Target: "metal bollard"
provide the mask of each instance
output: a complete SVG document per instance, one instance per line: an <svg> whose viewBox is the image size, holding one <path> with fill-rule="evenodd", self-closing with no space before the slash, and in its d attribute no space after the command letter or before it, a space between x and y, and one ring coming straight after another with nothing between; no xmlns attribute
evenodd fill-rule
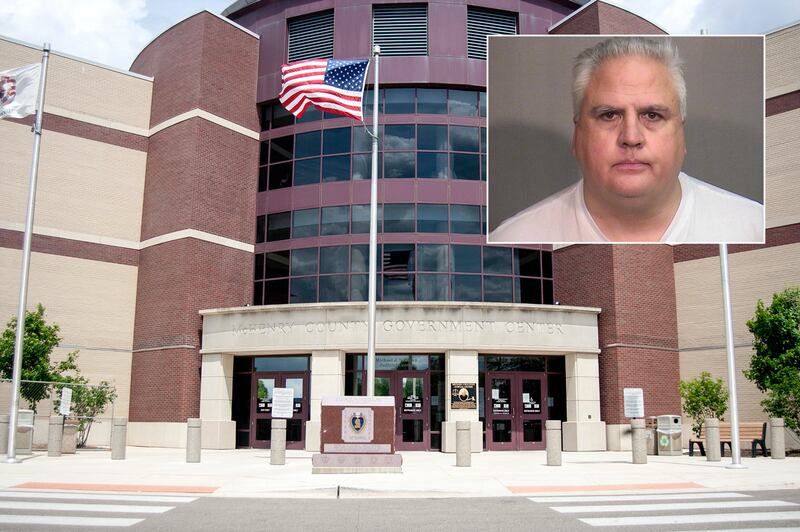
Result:
<svg viewBox="0 0 800 532"><path fill-rule="evenodd" d="M63 416L59 415L52 415L49 417L48 440L48 457L58 457L62 455L63 425Z"/></svg>
<svg viewBox="0 0 800 532"><path fill-rule="evenodd" d="M471 467L471 431L470 433L471 423L468 421L456 421L456 466L461 467Z"/></svg>
<svg viewBox="0 0 800 532"><path fill-rule="evenodd" d="M201 460L201 418L189 418L187 421L186 463L199 463Z"/></svg>
<svg viewBox="0 0 800 532"><path fill-rule="evenodd" d="M546 448L547 466L562 466L562 445L561 424L561 420L545 420L546 440Z"/></svg>
<svg viewBox="0 0 800 532"><path fill-rule="evenodd" d="M636 418L631 420L632 434L632 464L647 464L647 438L646 423L644 419Z"/></svg>
<svg viewBox="0 0 800 532"><path fill-rule="evenodd" d="M279 419L273 418L271 421L271 440L270 465L285 465L286 437L286 419Z"/></svg>
<svg viewBox="0 0 800 532"><path fill-rule="evenodd" d="M113 418L111 434L111 460L124 460L126 455L127 425L127 418Z"/></svg>
<svg viewBox="0 0 800 532"><path fill-rule="evenodd" d="M0 414L0 454L7 454L8 451L7 446L8 441L9 419L10 416L6 414Z"/></svg>
<svg viewBox="0 0 800 532"><path fill-rule="evenodd" d="M705 418L705 432L706 436L705 447L707 461L713 462L717 462L721 461L720 433L719 420L715 418Z"/></svg>
<svg viewBox="0 0 800 532"><path fill-rule="evenodd" d="M784 418L770 418L770 454L773 459L785 459L785 451Z"/></svg>

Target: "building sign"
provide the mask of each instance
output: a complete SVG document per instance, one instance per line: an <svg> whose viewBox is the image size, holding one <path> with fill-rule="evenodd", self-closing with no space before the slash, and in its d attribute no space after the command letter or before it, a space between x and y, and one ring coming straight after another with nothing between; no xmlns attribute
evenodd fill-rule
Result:
<svg viewBox="0 0 800 532"><path fill-rule="evenodd" d="M642 418L645 416L644 409L643 388L624 388L623 392L624 394L624 416L630 418Z"/></svg>
<svg viewBox="0 0 800 532"><path fill-rule="evenodd" d="M73 391L71 388L63 387L61 393L61 398L59 406L59 414L66 416L70 415L72 395Z"/></svg>
<svg viewBox="0 0 800 532"><path fill-rule="evenodd" d="M477 408L476 389L476 383L451 383L451 409L470 409L474 410Z"/></svg>
<svg viewBox="0 0 800 532"><path fill-rule="evenodd" d="M416 414L422 412L422 398L418 397L414 395L410 395L412 396L405 397L403 401L402 414Z"/></svg>
<svg viewBox="0 0 800 532"><path fill-rule="evenodd" d="M541 414L541 403L537 400L531 397L529 393L523 393L523 414Z"/></svg>
<svg viewBox="0 0 800 532"><path fill-rule="evenodd" d="M272 418L292 418L294 410L294 388L274 388L272 402Z"/></svg>

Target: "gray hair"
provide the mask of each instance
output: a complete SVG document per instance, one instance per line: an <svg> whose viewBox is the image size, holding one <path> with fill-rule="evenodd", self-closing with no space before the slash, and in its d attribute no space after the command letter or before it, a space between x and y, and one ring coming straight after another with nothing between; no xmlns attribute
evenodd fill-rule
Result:
<svg viewBox="0 0 800 532"><path fill-rule="evenodd" d="M642 56L654 59L667 67L671 75L679 101L681 118L685 120L686 116L686 87L683 70L683 61L680 57L677 49L671 40L665 38L659 39L636 37L613 37L601 42L596 45L581 52L575 60L573 71L573 116L577 120L586 89L595 70L606 61L613 58L631 56Z"/></svg>

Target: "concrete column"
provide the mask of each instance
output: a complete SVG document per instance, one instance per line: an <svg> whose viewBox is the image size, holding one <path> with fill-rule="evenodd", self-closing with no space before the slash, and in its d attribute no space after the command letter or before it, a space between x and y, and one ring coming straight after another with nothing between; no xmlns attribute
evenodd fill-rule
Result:
<svg viewBox="0 0 800 532"><path fill-rule="evenodd" d="M8 439L9 421L9 414L0 414L0 454L7 454L8 451L7 446Z"/></svg>
<svg viewBox="0 0 800 532"><path fill-rule="evenodd" d="M562 447L561 424L561 420L546 420L545 424L546 434L546 444L547 466L562 466Z"/></svg>
<svg viewBox="0 0 800 532"><path fill-rule="evenodd" d="M127 435L127 418L113 418L111 436L111 460L124 460L126 455Z"/></svg>
<svg viewBox="0 0 800 532"><path fill-rule="evenodd" d="M445 419L442 425L441 452L457 453L457 423L461 421L470 422L470 446L471 452L482 452L482 436L483 428L478 416L478 404L475 409L453 408L450 396L452 384L457 383L474 383L477 395L478 375L478 351L470 350L450 350L445 353Z"/></svg>
<svg viewBox="0 0 800 532"><path fill-rule="evenodd" d="M309 398L310 418L306 423L306 433L305 450L311 452L318 452L320 448L321 418L321 399L325 396L344 396L345 362L345 351L339 350L321 350L311 352L311 377Z"/></svg>
<svg viewBox="0 0 800 532"><path fill-rule="evenodd" d="M59 415L51 415L49 419L48 438L48 456L53 457L57 457L61 456L62 452L63 416Z"/></svg>
<svg viewBox="0 0 800 532"><path fill-rule="evenodd" d="M716 462L721 461L720 435L719 420L714 418L705 418L705 432L706 436L705 447L707 461Z"/></svg>
<svg viewBox="0 0 800 532"><path fill-rule="evenodd" d="M456 453L457 461L456 465L459 467L471 467L471 458L470 431L471 423L468 421L456 421Z"/></svg>
<svg viewBox="0 0 800 532"><path fill-rule="evenodd" d="M201 440L205 448L216 449L234 449L236 437L236 423L231 420L232 402L233 364L234 354L220 353L202 355L201 364L200 403L199 418L202 419Z"/></svg>
<svg viewBox="0 0 800 532"><path fill-rule="evenodd" d="M286 437L286 419L277 419L273 418L271 421L271 442L270 465L285 465Z"/></svg>
<svg viewBox="0 0 800 532"><path fill-rule="evenodd" d="M646 423L644 419L639 418L631 419L632 435L632 454L633 464L647 464L647 438Z"/></svg>
<svg viewBox="0 0 800 532"><path fill-rule="evenodd" d="M785 449L784 418L770 418L770 423L769 427L770 436L769 440L771 457L774 459L785 459Z"/></svg>
<svg viewBox="0 0 800 532"><path fill-rule="evenodd" d="M567 421L562 424L563 440L563 450L568 451L592 451L607 450L607 439L605 423L600 420L600 385L598 355L591 353L566 353L565 358L565 368Z"/></svg>
<svg viewBox="0 0 800 532"><path fill-rule="evenodd" d="M200 418L188 418L187 423L186 463L199 463L201 460L201 445L202 423Z"/></svg>

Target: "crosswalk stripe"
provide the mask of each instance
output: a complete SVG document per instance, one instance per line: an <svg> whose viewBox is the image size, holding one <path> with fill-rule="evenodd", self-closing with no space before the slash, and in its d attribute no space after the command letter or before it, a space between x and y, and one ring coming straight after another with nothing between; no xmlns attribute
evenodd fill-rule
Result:
<svg viewBox="0 0 800 532"><path fill-rule="evenodd" d="M31 491L0 491L0 498L52 499L91 501L91 500L106 501L152 502L176 504L188 503L197 500L197 497L142 495L95 494L91 493L75 493Z"/></svg>
<svg viewBox="0 0 800 532"><path fill-rule="evenodd" d="M31 515L4 515L0 514L0 524L29 524L63 526L68 525L73 526L96 527L129 527L144 520L140 518L109 518L87 517L64 516L54 515L41 516Z"/></svg>
<svg viewBox="0 0 800 532"><path fill-rule="evenodd" d="M154 506L132 505L92 504L70 503L35 502L21 501L0 501L0 509L5 510L29 510L62 511L99 512L114 513L164 513L175 508L174 506Z"/></svg>
<svg viewBox="0 0 800 532"><path fill-rule="evenodd" d="M562 506L550 507L556 511L562 513L603 513L626 512L661 511L690 510L715 509L713 510L776 507L791 507L798 506L797 503L775 500L749 500L747 501L725 501L703 502L644 504L602 505L570 506Z"/></svg>
<svg viewBox="0 0 800 532"><path fill-rule="evenodd" d="M579 520L592 526L620 526L655 525L659 526L681 524L705 524L710 523L766 521L786 521L795 520L800 521L800 510L790 512L758 512L691 515L653 515L630 517L590 518L583 518Z"/></svg>
<svg viewBox="0 0 800 532"><path fill-rule="evenodd" d="M684 500L689 497L700 499L749 498L751 495L729 492L720 492L718 493L680 493L635 495L599 496L560 496L538 497L528 497L530 501L541 503L559 503L582 502L607 502L618 501L622 502L656 500Z"/></svg>

